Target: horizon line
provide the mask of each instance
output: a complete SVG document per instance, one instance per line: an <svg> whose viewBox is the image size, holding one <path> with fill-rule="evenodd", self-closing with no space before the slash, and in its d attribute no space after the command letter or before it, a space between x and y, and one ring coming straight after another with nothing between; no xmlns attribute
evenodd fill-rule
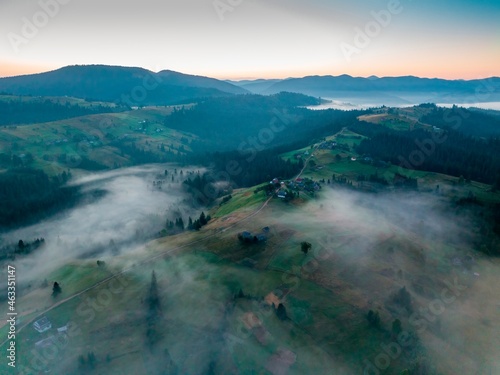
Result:
<svg viewBox="0 0 500 375"><path fill-rule="evenodd" d="M263 78L263 76L244 76L243 74L237 78L233 78L226 76L216 74L214 75L205 75L197 73L188 73L170 69L167 68L156 71L141 66L131 65L118 65L110 64L95 63L91 64L73 64L61 66L53 69L37 71L32 73L19 74L0 76L0 79L27 76L48 73L70 67L81 67L96 66L138 69L143 69L152 72L156 74L165 71L170 71L186 75L213 78L222 81L231 81L235 82L263 80L280 80L297 79L309 77L335 77L348 76L352 78L360 78L367 79L372 78L376 79L387 78L394 78L413 77L423 79L437 79L451 81L468 81L481 80L495 78L500 78L500 75L488 75L475 78L445 78L437 76L423 76L411 74L397 75L382 75L372 74L365 76L353 75L346 73L342 73L337 75L331 74L315 74L313 73L300 76L290 76L282 78Z"/></svg>

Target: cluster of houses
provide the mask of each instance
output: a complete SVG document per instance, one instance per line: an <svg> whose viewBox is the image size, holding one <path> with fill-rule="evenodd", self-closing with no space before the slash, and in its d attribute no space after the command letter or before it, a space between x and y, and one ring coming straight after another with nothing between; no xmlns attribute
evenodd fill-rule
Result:
<svg viewBox="0 0 500 375"><path fill-rule="evenodd" d="M277 189L276 196L281 199L288 199L289 190L294 191L298 191L315 192L321 190L321 184L309 178L300 178L288 181L281 181L277 178L275 178L269 183Z"/></svg>
<svg viewBox="0 0 500 375"><path fill-rule="evenodd" d="M336 148L337 146L337 142L333 141L325 141L318 145L318 149L321 150L332 150Z"/></svg>
<svg viewBox="0 0 500 375"><path fill-rule="evenodd" d="M58 139L50 141L46 141L45 144L46 146L50 146L56 144L67 143L70 141L66 138L62 139Z"/></svg>
<svg viewBox="0 0 500 375"><path fill-rule="evenodd" d="M46 316L44 316L33 323L33 328L38 332L42 334L52 329L52 324ZM39 349L51 346L56 342L56 336L50 334L50 336L35 343L35 348ZM68 330L68 324L64 325L64 326L57 328L57 335L66 335Z"/></svg>

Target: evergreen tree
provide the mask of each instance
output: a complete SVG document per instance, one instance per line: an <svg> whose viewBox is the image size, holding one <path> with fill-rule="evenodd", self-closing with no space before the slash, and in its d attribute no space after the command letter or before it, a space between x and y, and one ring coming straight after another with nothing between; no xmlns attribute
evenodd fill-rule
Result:
<svg viewBox="0 0 500 375"><path fill-rule="evenodd" d="M303 241L305 242L301 242L301 251L305 254L307 254L311 248L312 246L309 242Z"/></svg>
<svg viewBox="0 0 500 375"><path fill-rule="evenodd" d="M399 319L395 319L392 324L392 331L393 335L397 336L398 335L402 332L402 325L400 320Z"/></svg>
<svg viewBox="0 0 500 375"><path fill-rule="evenodd" d="M154 271L152 271L151 281L148 295L147 300L147 318L146 322L147 326L146 335L147 343L148 347L152 350L161 337L161 330L158 326L162 313L157 282L156 275Z"/></svg>
<svg viewBox="0 0 500 375"><path fill-rule="evenodd" d="M201 226L203 226L207 224L207 220L204 212L203 211L200 215L199 220Z"/></svg>
<svg viewBox="0 0 500 375"><path fill-rule="evenodd" d="M198 231L199 230L201 229L201 225L199 220L198 219L194 221L193 225L193 229Z"/></svg>
<svg viewBox="0 0 500 375"><path fill-rule="evenodd" d="M285 306L281 303L278 306L277 310L276 308L276 313L279 319L283 321L287 319L287 315Z"/></svg>
<svg viewBox="0 0 500 375"><path fill-rule="evenodd" d="M161 308L159 295L156 275L154 271L152 271L152 273L149 291L147 302L148 302L148 306L149 314L151 317L155 317L159 315L161 312Z"/></svg>
<svg viewBox="0 0 500 375"><path fill-rule="evenodd" d="M380 325L380 319L379 312L374 312L373 310L369 310L367 317L367 319L370 325L378 328Z"/></svg>
<svg viewBox="0 0 500 375"><path fill-rule="evenodd" d="M62 290L58 282L54 282L52 292L52 296L55 297L59 295L62 291Z"/></svg>

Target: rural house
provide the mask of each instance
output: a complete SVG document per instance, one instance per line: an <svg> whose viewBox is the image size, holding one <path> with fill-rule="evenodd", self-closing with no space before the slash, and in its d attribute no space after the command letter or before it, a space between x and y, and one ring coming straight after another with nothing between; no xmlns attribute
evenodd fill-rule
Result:
<svg viewBox="0 0 500 375"><path fill-rule="evenodd" d="M34 329L40 333L46 332L52 328L52 324L51 323L47 318L48 317L44 317L40 319L36 321L35 321L33 325Z"/></svg>

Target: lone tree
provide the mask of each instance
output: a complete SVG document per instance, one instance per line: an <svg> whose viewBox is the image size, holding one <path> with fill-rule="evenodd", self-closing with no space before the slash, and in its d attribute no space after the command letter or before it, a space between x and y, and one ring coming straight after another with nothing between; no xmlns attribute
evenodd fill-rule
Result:
<svg viewBox="0 0 500 375"><path fill-rule="evenodd" d="M287 319L287 315L285 306L281 303L278 306L277 310L276 308L276 313L279 319L283 321Z"/></svg>
<svg viewBox="0 0 500 375"><path fill-rule="evenodd" d="M62 290L58 282L54 282L52 292L52 296L55 297L61 293L62 291Z"/></svg>
<svg viewBox="0 0 500 375"><path fill-rule="evenodd" d="M367 319L371 327L372 326L378 328L380 325L380 318L379 313L378 311L374 312L373 310L369 310L368 314L367 315Z"/></svg>
<svg viewBox="0 0 500 375"><path fill-rule="evenodd" d="M154 270L152 273L148 296L147 299L147 314L146 319L147 329L146 334L148 348L152 349L157 343L161 337L161 329L157 326L160 324L160 320L162 313L161 305L160 300L156 276Z"/></svg>
<svg viewBox="0 0 500 375"><path fill-rule="evenodd" d="M159 295L157 282L156 275L154 271L152 271L151 281L149 290L148 299L148 319L154 319L158 318L161 314L161 307Z"/></svg>
<svg viewBox="0 0 500 375"><path fill-rule="evenodd" d="M393 297L393 301L402 307L407 309L407 311L411 313L413 309L412 304L411 294L407 291L406 287L402 287Z"/></svg>
<svg viewBox="0 0 500 375"><path fill-rule="evenodd" d="M301 250L304 254L308 255L307 254L312 247L312 246L309 242L303 241L305 242L301 242Z"/></svg>
<svg viewBox="0 0 500 375"><path fill-rule="evenodd" d="M392 332L395 336L400 335L398 334L402 332L402 325L400 320L399 319L395 319L392 324Z"/></svg>
<svg viewBox="0 0 500 375"><path fill-rule="evenodd" d="M207 222L208 222L204 212L203 211L200 215L199 219L201 226L203 226L207 224Z"/></svg>

